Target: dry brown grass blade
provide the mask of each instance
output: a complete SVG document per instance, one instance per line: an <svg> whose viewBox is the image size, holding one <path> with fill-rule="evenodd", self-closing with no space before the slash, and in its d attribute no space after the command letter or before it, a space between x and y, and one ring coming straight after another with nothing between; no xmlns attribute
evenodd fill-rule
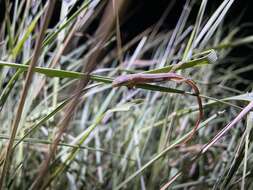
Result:
<svg viewBox="0 0 253 190"><path fill-rule="evenodd" d="M16 115L13 122L11 132L11 136L8 142L6 150L5 158L1 174L0 183L0 190L4 184L4 181L8 171L9 171L11 158L12 149L15 138L18 128L19 124L22 114L26 98L31 82L33 74L33 70L35 66L40 55L41 51L42 42L44 38L45 32L49 23L52 13L54 8L55 0L54 0L47 2L47 8L45 16L44 15L42 26L36 42L34 53L26 76L25 83L22 90L20 99L17 110Z"/></svg>
<svg viewBox="0 0 253 190"><path fill-rule="evenodd" d="M169 181L160 188L160 190L164 190L168 189L171 185L178 177L182 175L182 172L179 172L173 176Z"/></svg>
<svg viewBox="0 0 253 190"><path fill-rule="evenodd" d="M84 14L83 16L81 12L81 16L80 14L77 19L71 28L71 29L65 38L62 45L60 47L57 51L57 52L53 58L52 62L47 66L50 68L54 68L59 62L62 55L66 52L67 52L69 47L74 46L71 44L74 38L76 33L80 32L89 26L90 22L87 22L91 20L84 19L85 21L81 20L84 18ZM41 91L46 82L46 80L44 77L39 83L37 91L35 93L35 97L37 97ZM99 10L103 7L104 3L100 3L102 4L98 7ZM93 20L94 18L90 19Z"/></svg>
<svg viewBox="0 0 253 190"><path fill-rule="evenodd" d="M113 7L114 13L116 20L116 30L117 46L117 53L119 62L121 63L123 62L122 53L122 43L121 39L120 26L119 16L119 12L117 4L118 3L114 1L116 0L113 0Z"/></svg>
<svg viewBox="0 0 253 190"><path fill-rule="evenodd" d="M212 146L229 130L249 113L253 108L253 101L251 101L232 121L228 124L216 135L215 136L212 140L203 147L202 152L203 153L204 153Z"/></svg>
<svg viewBox="0 0 253 190"><path fill-rule="evenodd" d="M232 127L237 123L246 115L253 109L253 101L252 101L237 115L233 121L232 121L221 130L214 138L201 149L195 157L193 157L189 164L191 163L191 164L198 160L202 155L206 153L208 149L212 146ZM179 172L166 183L161 189L167 189L175 180L178 177L183 173L181 172Z"/></svg>
<svg viewBox="0 0 253 190"><path fill-rule="evenodd" d="M39 168L39 173L36 178L30 189L36 190L39 189L44 189L43 182L47 174L49 165L56 152L58 145L63 134L68 126L72 116L79 102L80 97L83 89L88 84L89 80L89 76L85 75L77 84L75 92L75 96L69 104L67 108L63 118L60 122L58 126L59 126L59 130L55 137L52 145L49 149L48 153L46 157ZM98 63L99 58L103 55L103 47L106 41L111 34L112 29L115 24L115 17L113 9L113 1L111 0L108 3L101 21L99 26L94 35L95 41L94 45L91 49L92 52L83 68L83 73L89 74L95 69ZM120 11L126 1L122 0L117 2L118 10Z"/></svg>

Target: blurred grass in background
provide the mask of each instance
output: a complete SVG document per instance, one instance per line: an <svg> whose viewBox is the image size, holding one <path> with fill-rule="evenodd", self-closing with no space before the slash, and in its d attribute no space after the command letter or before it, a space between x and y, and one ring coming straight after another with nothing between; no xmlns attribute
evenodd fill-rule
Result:
<svg viewBox="0 0 253 190"><path fill-rule="evenodd" d="M163 4L165 8L156 22L140 31L134 27L138 27L137 21L132 26L127 24L134 21L142 3L120 0L122 8L114 0L102 1L98 0L88 1L57 1L44 38L40 44L41 52L34 69L34 74L25 101L15 138L9 138L13 132L13 122L17 116L16 110L21 98L21 92L24 86L26 76L34 55L36 41L41 30L44 16L48 10L46 1L6 0L2 5L4 12L0 26L0 115L1 163L2 167L9 160L10 169L6 171L2 170L3 188L10 189L27 189L32 188L41 169L41 165L50 149L50 145L56 142L55 138L61 129L59 123L66 115L66 105L75 98L75 83L81 78L87 76L84 68L95 58L89 84L81 90L81 97L75 107L71 121L61 135L56 154L50 158L50 164L42 181L41 189L155 189L166 189L171 181L170 189L252 189L252 112L234 126L211 147L196 160L190 161L224 126L235 118L253 98L251 78L245 78L243 73L252 72L253 64L241 64L245 59L252 61L245 55L234 57L230 54L235 48L248 46L250 50L253 37L247 30L251 27L251 23L240 23L240 15L234 15L235 19L225 20L226 16L233 5L234 0L225 0L215 5L206 0L200 1L188 0L178 9L176 0L170 1ZM111 83L116 76L131 73L148 72L169 72L177 63L183 63L182 67L177 69L177 73L193 79L200 89L204 107L204 118L198 131L191 142L184 146L174 146L190 133L197 116L198 108L195 98L187 87L170 82L165 84L140 85L132 89L126 87L112 88ZM6 156L7 143L13 140L14 144L11 147L10 158ZM173 26L166 27L171 11L177 17L172 20ZM219 59L215 61L208 56L212 51ZM101 53L95 54L101 47ZM99 44L101 38L106 40ZM175 9L179 11L176 15Z"/></svg>

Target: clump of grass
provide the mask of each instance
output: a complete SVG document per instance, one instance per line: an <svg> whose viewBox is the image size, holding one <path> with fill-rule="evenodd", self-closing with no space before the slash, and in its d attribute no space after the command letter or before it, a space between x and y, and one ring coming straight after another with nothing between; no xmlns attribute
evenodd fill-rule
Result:
<svg viewBox="0 0 253 190"><path fill-rule="evenodd" d="M75 189L168 189L194 188L199 189L209 188L218 189L249 189L253 186L250 173L251 169L252 113L252 93L247 92L252 90L251 81L241 78L240 74L252 70L252 65L240 68L235 67L236 60L230 61L231 65L224 69L221 64L229 60L228 55L234 47L252 43L252 36L239 36L239 31L244 30L233 23L222 22L233 4L234 0L224 0L219 6L212 9L207 0L204 0L199 4L194 1L187 1L175 27L167 32L160 29L165 17L177 2L172 0L160 20L128 42L121 43L121 26L127 17L128 1L76 1L64 1L56 2L60 8L60 18L54 26L48 27L55 1L49 1L45 4L40 1L20 1L5 2L6 11L0 28L0 69L0 112L1 166L0 184L3 189L58 189L62 188ZM199 88L204 110L204 117L193 139L183 147L178 145L191 135L199 106L194 101L195 95L187 87L170 83L162 85L156 83L148 84L138 84L133 90L125 87L113 88L111 84L115 77L126 74L137 73L155 74L173 72L194 80ZM193 7L198 7L198 12L193 20L189 18ZM235 88L242 84L249 86L244 92Z"/></svg>

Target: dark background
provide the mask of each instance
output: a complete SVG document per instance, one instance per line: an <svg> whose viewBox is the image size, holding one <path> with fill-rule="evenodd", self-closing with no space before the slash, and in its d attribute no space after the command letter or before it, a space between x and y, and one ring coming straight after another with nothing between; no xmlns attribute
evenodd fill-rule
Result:
<svg viewBox="0 0 253 190"><path fill-rule="evenodd" d="M128 10L125 16L127 17L127 21L125 21L122 27L122 32L127 34L126 38L130 38L135 36L146 28L156 23L157 22L168 5L168 0L134 0L129 6ZM236 0L233 4L226 17L225 22L229 23L240 19L239 24L251 22L253 17L251 4L252 0L244 0L240 1ZM177 22L182 10L185 0L178 0L174 6L165 20L161 28L163 30L167 30L173 28ZM52 27L58 22L60 10L61 1L58 1L55 9L54 14L51 20L50 27ZM221 5L222 0L209 0L207 7L211 7L206 10L207 14L216 8L220 3ZM0 0L0 21L4 19L5 9L4 1ZM199 7L194 7L190 17L194 22ZM72 14L82 2L82 0L78 0L71 12ZM244 29L243 33L251 33L253 29L246 28L248 29ZM43 1L46 2L46 0Z"/></svg>
<svg viewBox="0 0 253 190"><path fill-rule="evenodd" d="M139 33L157 22L168 5L168 0L134 0L129 6L127 13L125 15L127 18L122 27L122 32L127 33L126 38L131 38L135 36ZM252 0L242 0L240 1L236 0L233 4L226 17L225 22L228 23L234 22L236 20L240 20L238 24L247 23L251 22L252 24L253 19L252 8L251 4ZM161 28L162 30L166 30L170 29L174 27L181 13L183 7L185 3L185 0L178 0L174 5L174 6L165 20ZM50 27L52 27L58 22L60 10L61 2L62 1L58 1L52 18L51 20ZM207 14L212 12L216 8L221 4L222 0L209 0L208 5L207 4L208 9L206 10ZM5 9L4 1L0 0L0 21L4 19ZM194 22L199 7L194 7L190 18ZM82 2L82 0L78 0L71 12L72 14ZM248 34L252 32L252 28L247 28L243 30L243 34ZM46 0L43 1L46 2Z"/></svg>
<svg viewBox="0 0 253 190"><path fill-rule="evenodd" d="M159 19L165 10L168 5L168 0L133 0L124 16L126 17L121 27L122 37L123 44L127 42L132 38L150 26L158 22ZM253 17L252 8L251 4L252 0L238 0L234 2L225 19L225 24L235 23L237 26L248 25L247 27L243 27L239 33L238 37L242 37L253 33L253 27L249 25L253 24ZM173 28L176 24L183 8L186 0L178 0L173 7L162 25L160 29L166 31ZM231 52L229 56L234 57L244 57L245 59L239 63L238 62L238 67L242 67L245 65L251 64L250 60L252 60L253 54L250 46L239 46L241 47L234 48ZM206 14L211 13L221 4L222 0L209 0L207 7ZM51 20L50 27L52 27L58 22L59 18L60 9L61 1L58 1L55 9L54 14ZM4 19L5 9L4 1L0 0L0 22ZM190 20L194 23L199 6L195 6L190 16ZM89 31L91 33L96 29L96 25L100 21L96 19ZM248 73L243 73L241 77L252 80L253 76ZM70 14L73 13L82 2L81 0L76 3ZM226 64L222 64L222 67L226 67ZM199 0L199 5L201 2Z"/></svg>

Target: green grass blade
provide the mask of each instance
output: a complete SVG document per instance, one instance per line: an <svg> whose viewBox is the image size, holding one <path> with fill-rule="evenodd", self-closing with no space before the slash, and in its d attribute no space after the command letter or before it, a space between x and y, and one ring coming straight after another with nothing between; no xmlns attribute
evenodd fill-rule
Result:
<svg viewBox="0 0 253 190"><path fill-rule="evenodd" d="M77 18L78 15L87 8L91 1L87 0L86 0L80 8L69 18L63 23L54 30L53 31L55 32L53 32L46 37L43 43L43 47L52 43L52 42L62 30L68 26L73 20Z"/></svg>
<svg viewBox="0 0 253 190"><path fill-rule="evenodd" d="M24 70L18 70L13 76L7 84L3 91L2 92L0 98L0 111L1 111L10 93L14 86L20 75L21 74L22 74Z"/></svg>
<svg viewBox="0 0 253 190"><path fill-rule="evenodd" d="M177 65L173 65L167 66L163 68L152 70L145 72L146 73L157 73L168 72L175 67L177 71L178 70L190 68L207 64L215 62L217 58L216 52L214 50L210 50L204 53L206 54L203 57L188 61ZM35 66L34 71L45 75L49 77L70 78L75 78L77 79L83 77L84 75L83 73L71 71L67 71L56 69L46 68L40 67L36 67ZM23 69L25 72L28 68L28 66L24 64L20 64L12 63L4 61L0 61L0 66L6 66L18 69ZM91 79L100 82L104 82L108 83L111 82L111 78L94 75L91 75Z"/></svg>
<svg viewBox="0 0 253 190"><path fill-rule="evenodd" d="M25 42L31 34L33 31L39 19L44 12L45 9L42 9L37 15L28 27L23 37L18 42L14 48L13 47L12 53L12 57L14 58L19 54L22 49L23 46Z"/></svg>
<svg viewBox="0 0 253 190"><path fill-rule="evenodd" d="M177 70L182 70L194 67L201 66L208 64L210 64L215 63L217 59L217 55L215 51L212 49L210 50L209 50L200 54L198 54L202 56L202 57L187 61L180 63L179 63L176 65L171 65L161 68L148 71L144 72L145 73L161 73L170 72L172 69Z"/></svg>
<svg viewBox="0 0 253 190"><path fill-rule="evenodd" d="M62 70L45 68L40 67L36 67L35 66L34 71L45 75L51 77L70 78L76 79L80 78L84 76L84 74L79 72L67 71ZM145 84L136 85L136 88L140 88L150 90L163 92L172 93L176 93L185 94L186 92L182 90L173 89L173 88L162 87L157 85ZM28 67L27 65L4 62L5 61L0 61L0 66L9 66L14 68L21 69L24 71L25 71L29 68ZM95 75L90 75L91 79L91 80L99 82L107 83L111 83L113 80L112 78ZM197 64L191 63L195 65Z"/></svg>
<svg viewBox="0 0 253 190"><path fill-rule="evenodd" d="M62 109L63 109L66 104L71 100L69 99L66 100L61 103L51 112L43 118L36 124L30 127L28 131L23 135L13 147L13 149L16 147L27 137L38 128L41 126L47 121L51 118Z"/></svg>

